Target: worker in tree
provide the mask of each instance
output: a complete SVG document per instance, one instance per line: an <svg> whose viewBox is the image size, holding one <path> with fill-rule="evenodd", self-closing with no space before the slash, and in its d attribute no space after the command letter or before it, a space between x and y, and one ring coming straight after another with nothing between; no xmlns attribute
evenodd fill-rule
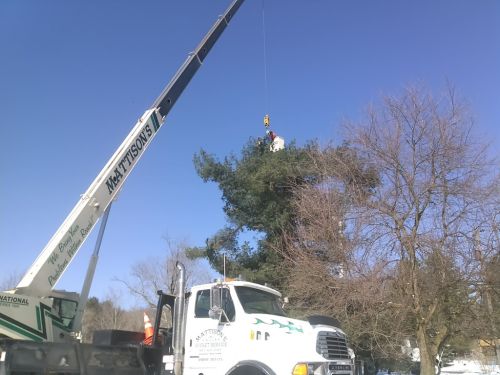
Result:
<svg viewBox="0 0 500 375"><path fill-rule="evenodd" d="M266 133L268 136L271 142L273 142L276 137L276 134L271 130L267 130Z"/></svg>
<svg viewBox="0 0 500 375"><path fill-rule="evenodd" d="M266 133L268 136L271 142L270 147L270 151L275 152L284 149L285 145L284 139L275 134L273 131L267 130Z"/></svg>

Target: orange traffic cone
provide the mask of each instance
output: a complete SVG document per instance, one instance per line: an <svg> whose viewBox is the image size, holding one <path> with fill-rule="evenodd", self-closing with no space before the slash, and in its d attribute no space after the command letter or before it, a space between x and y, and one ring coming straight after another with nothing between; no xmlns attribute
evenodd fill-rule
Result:
<svg viewBox="0 0 500 375"><path fill-rule="evenodd" d="M152 345L154 330L150 320L147 314L145 312L144 314L144 333L145 337L143 341L144 345Z"/></svg>

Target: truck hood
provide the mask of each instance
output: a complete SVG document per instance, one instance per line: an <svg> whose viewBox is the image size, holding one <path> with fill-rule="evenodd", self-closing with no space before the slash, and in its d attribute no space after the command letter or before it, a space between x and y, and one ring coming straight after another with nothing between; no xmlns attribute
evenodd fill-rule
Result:
<svg viewBox="0 0 500 375"><path fill-rule="evenodd" d="M323 362L327 360L317 351L317 346L320 335L326 332L337 332L344 336L344 333L339 329L329 325L324 324L312 325L307 321L280 316L264 314L247 314L247 324L250 329L250 337L256 344L261 343L262 350L268 350L272 346L274 353L280 358L292 358L296 361L313 362Z"/></svg>

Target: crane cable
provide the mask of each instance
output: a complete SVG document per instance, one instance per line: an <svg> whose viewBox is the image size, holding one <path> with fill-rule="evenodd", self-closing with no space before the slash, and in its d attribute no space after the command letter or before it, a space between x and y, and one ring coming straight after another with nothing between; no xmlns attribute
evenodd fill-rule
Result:
<svg viewBox="0 0 500 375"><path fill-rule="evenodd" d="M264 76L264 112L266 113L264 117L264 124L267 129L270 125L269 106L269 98L268 91L269 93L268 78L267 55L267 40L266 36L265 13L265 0L262 0L262 24L263 46L263 54Z"/></svg>
<svg viewBox="0 0 500 375"><path fill-rule="evenodd" d="M268 111L269 101L269 88L268 77L267 54L267 40L266 36L265 13L265 0L262 0L262 22L263 44L264 70L264 104L266 113L264 117L264 125L266 129L266 136L270 141L269 148L271 152L276 152L281 150L285 148L285 143L284 139L275 134L274 131L270 130L270 116Z"/></svg>

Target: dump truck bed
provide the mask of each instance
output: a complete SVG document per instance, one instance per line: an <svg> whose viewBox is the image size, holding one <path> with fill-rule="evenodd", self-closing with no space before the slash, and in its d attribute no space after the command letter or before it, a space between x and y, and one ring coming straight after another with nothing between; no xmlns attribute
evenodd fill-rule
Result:
<svg viewBox="0 0 500 375"><path fill-rule="evenodd" d="M162 353L160 349L146 347L140 344L118 345L101 345L74 343L70 344L64 343L38 343L27 341L4 339L0 341L0 375L13 375L24 374L37 375L41 374L62 375L76 374L89 375L135 375L160 373Z"/></svg>

